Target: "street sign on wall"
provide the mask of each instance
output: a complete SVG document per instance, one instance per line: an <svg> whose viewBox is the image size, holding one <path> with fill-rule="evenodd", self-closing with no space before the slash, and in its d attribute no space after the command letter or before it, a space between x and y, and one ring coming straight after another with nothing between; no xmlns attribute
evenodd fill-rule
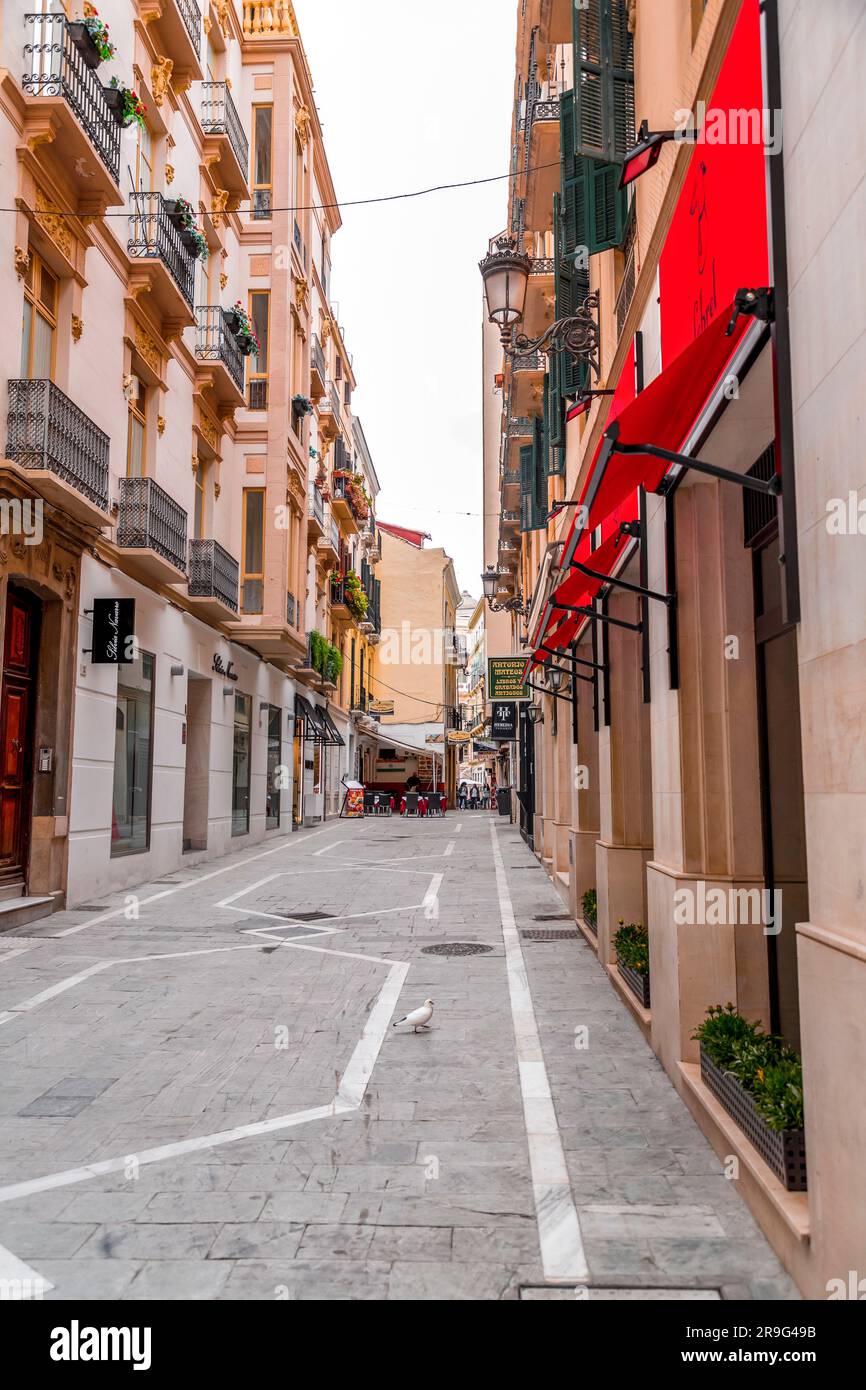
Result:
<svg viewBox="0 0 866 1390"><path fill-rule="evenodd" d="M523 681L523 674L526 664L526 657L522 656L488 658L488 672L486 696L489 701L505 700L510 701L519 700L523 701L531 699L531 692Z"/></svg>

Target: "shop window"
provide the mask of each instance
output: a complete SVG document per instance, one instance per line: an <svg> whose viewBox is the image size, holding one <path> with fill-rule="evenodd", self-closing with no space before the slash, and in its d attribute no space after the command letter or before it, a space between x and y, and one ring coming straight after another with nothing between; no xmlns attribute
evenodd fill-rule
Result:
<svg viewBox="0 0 866 1390"><path fill-rule="evenodd" d="M118 667L111 845L111 857L146 851L149 847L153 742L154 656L141 651L132 664Z"/></svg>
<svg viewBox="0 0 866 1390"><path fill-rule="evenodd" d="M264 508L265 494L263 489L245 489L243 499L243 560L241 606L243 612L256 614L263 612L263 561L264 539Z"/></svg>
<svg viewBox="0 0 866 1390"><path fill-rule="evenodd" d="M232 836L248 834L250 824L251 742L251 696L235 694L232 788Z"/></svg>
<svg viewBox="0 0 866 1390"><path fill-rule="evenodd" d="M146 472L147 429L147 416L148 394L146 385L138 377L133 377L133 391L128 404L127 477L143 477Z"/></svg>
<svg viewBox="0 0 866 1390"><path fill-rule="evenodd" d="M53 379L57 320L58 281L36 252L31 250L24 291L21 373L22 378L41 379Z"/></svg>
<svg viewBox="0 0 866 1390"><path fill-rule="evenodd" d="M269 105L262 105L253 107L252 178L252 203L253 219L270 219L272 206L272 151L273 107Z"/></svg>
<svg viewBox="0 0 866 1390"><path fill-rule="evenodd" d="M248 376L248 405L251 410L266 410L268 402L269 315L270 295L268 291L251 291L249 297L249 314L260 345L259 353L248 358L249 369Z"/></svg>
<svg viewBox="0 0 866 1390"><path fill-rule="evenodd" d="M266 829L277 829L280 824L281 780L281 711L279 707L269 706L268 713L267 782L266 805Z"/></svg>

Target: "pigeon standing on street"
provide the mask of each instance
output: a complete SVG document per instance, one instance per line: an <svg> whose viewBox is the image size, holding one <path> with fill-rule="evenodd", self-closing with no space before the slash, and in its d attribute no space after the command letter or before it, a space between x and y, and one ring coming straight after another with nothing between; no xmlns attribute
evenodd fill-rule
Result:
<svg viewBox="0 0 866 1390"><path fill-rule="evenodd" d="M420 1007L412 1011L402 1018L395 1021L392 1026L396 1027L400 1024L406 1024L412 1026L414 1033L421 1027L426 1027L432 1015L434 1003L431 999L426 999Z"/></svg>

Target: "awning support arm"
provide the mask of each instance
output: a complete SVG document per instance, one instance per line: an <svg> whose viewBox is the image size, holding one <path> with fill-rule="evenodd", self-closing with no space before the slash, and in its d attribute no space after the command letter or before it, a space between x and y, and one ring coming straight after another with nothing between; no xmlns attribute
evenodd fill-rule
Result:
<svg viewBox="0 0 866 1390"><path fill-rule="evenodd" d="M613 440L613 452L628 455L648 455L721 480L731 482L747 489L778 497L781 491L781 482L777 474L767 480L741 474L656 445L639 443L628 444Z"/></svg>
<svg viewBox="0 0 866 1390"><path fill-rule="evenodd" d="M539 649L552 656L560 658L597 670L603 669L601 663L587 659L574 656L570 653L562 649L557 650L541 644Z"/></svg>
<svg viewBox="0 0 866 1390"><path fill-rule="evenodd" d="M567 605L556 603L554 607L563 611L573 612L586 617L594 621L598 621L638 632L642 631L642 622L634 623L599 612L589 607Z"/></svg>
<svg viewBox="0 0 866 1390"><path fill-rule="evenodd" d="M576 560L572 560L570 565L588 577L618 587L647 599L654 599L669 605L676 601L676 594L661 593L640 585L636 585L624 580L597 571Z"/></svg>

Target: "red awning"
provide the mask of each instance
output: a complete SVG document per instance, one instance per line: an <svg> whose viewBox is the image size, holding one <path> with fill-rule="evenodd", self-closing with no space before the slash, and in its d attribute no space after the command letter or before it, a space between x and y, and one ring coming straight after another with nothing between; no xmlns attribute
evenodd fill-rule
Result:
<svg viewBox="0 0 866 1390"><path fill-rule="evenodd" d="M626 444L645 443L675 451L681 448L707 400L716 387L750 322L740 316L730 338L725 333L733 311L733 304L717 318L642 391L629 400L633 373L624 370L625 388L615 394L607 424L617 420L619 441ZM573 558L605 574L611 574L628 538L620 535L620 524L638 519L638 486L654 492L671 465L650 455L611 453L602 475L598 473L599 457L606 444L602 436L579 501L590 509L586 527L577 528L577 518L573 521L563 549L563 566L568 569ZM537 650L560 617L554 603L585 605L594 597L603 581L589 579L577 570L567 573L547 604L532 643ZM591 535L601 527L601 546L591 551Z"/></svg>

